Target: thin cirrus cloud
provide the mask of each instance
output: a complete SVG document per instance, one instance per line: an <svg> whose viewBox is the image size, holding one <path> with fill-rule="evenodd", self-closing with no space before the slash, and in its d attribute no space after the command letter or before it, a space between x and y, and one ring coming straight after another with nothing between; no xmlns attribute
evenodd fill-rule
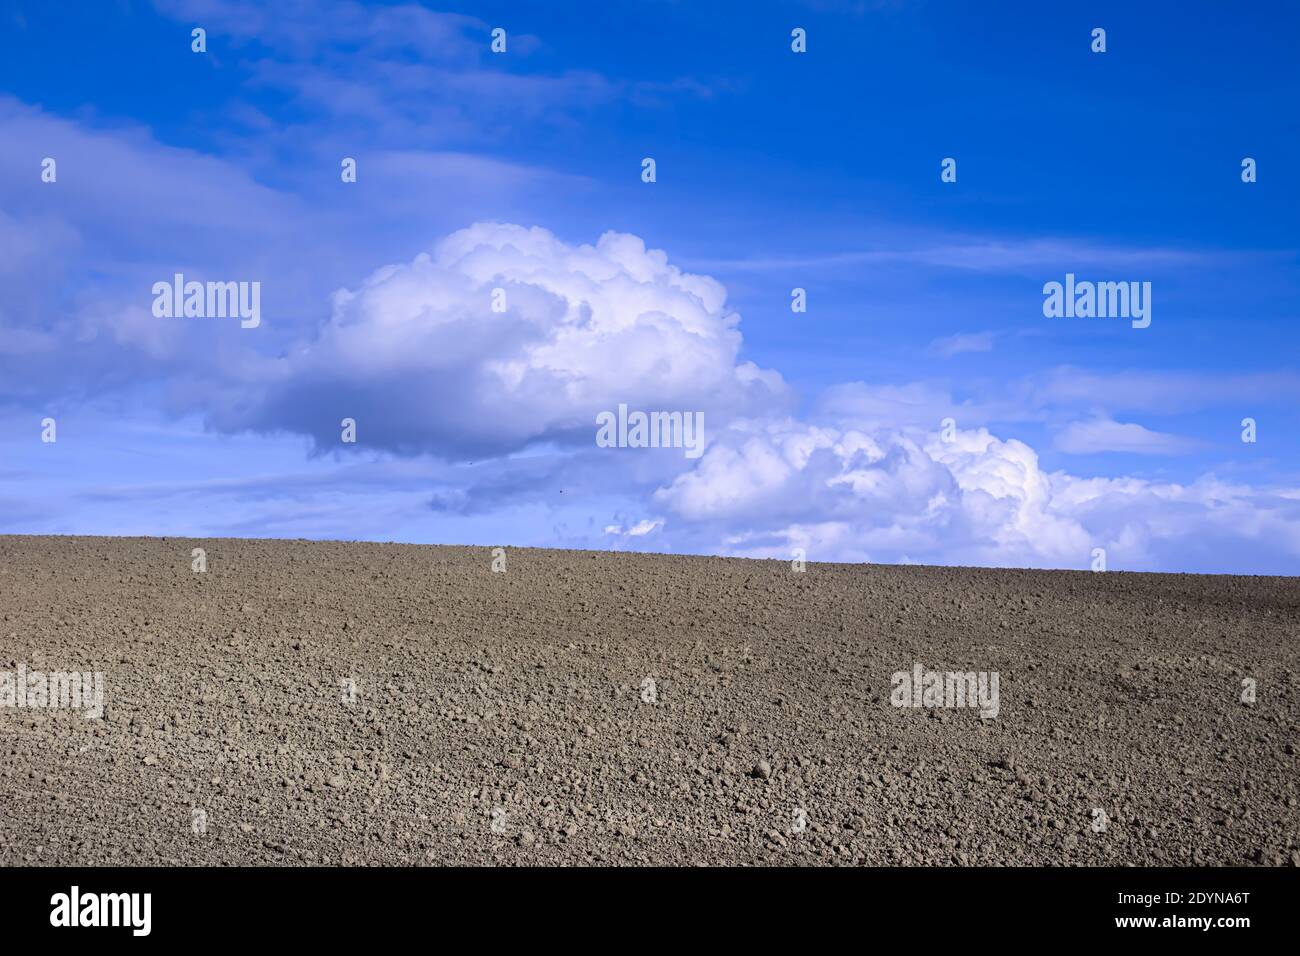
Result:
<svg viewBox="0 0 1300 956"><path fill-rule="evenodd" d="M1070 454L1085 454L1119 452L1132 454L1173 455L1189 452L1200 447L1200 443L1180 436L1154 431L1136 423L1121 423L1108 418L1095 418L1087 421L1072 422L1059 429L1054 436L1054 444L1060 450Z"/></svg>
<svg viewBox="0 0 1300 956"><path fill-rule="evenodd" d="M258 41L273 46L289 58L308 59L325 47L336 53L349 51L372 55L399 52L416 52L445 59L468 61L479 58L479 46L467 36L469 30L486 31L487 25L478 18L455 13L434 11L415 3L369 6L350 0L286 0L271 7L249 0L154 0L157 11L176 20L205 24L205 28L242 42Z"/></svg>
<svg viewBox="0 0 1300 956"><path fill-rule="evenodd" d="M491 55L487 42L494 26L476 16L431 10L415 3L370 7L348 0L278 3L272 12L262 4L208 0L155 0L159 13L183 23L200 23L231 46L249 89L284 94L293 106L329 117L332 139L342 131L365 132L365 142L401 146L498 139L499 120L568 127L575 117L623 100L641 107L662 107L682 98L707 100L738 86L732 79L685 76L661 79L613 78L595 70L569 67L551 70L516 68L545 46L535 35L511 31L505 37L510 58ZM233 102L232 114L261 122L260 116Z"/></svg>
<svg viewBox="0 0 1300 956"><path fill-rule="evenodd" d="M891 267L901 265L982 273L1023 273L1029 271L1054 270L1059 267L1080 268L1094 267L1170 269L1249 262L1264 254L1285 258L1286 252L1256 253L1236 250L1202 251L1171 248L1110 245L1053 238L997 239L975 236L949 237L940 242L919 242L875 248L794 254L757 254L736 258L700 258L693 263L702 268L763 272L780 269L837 269L855 266Z"/></svg>
<svg viewBox="0 0 1300 956"><path fill-rule="evenodd" d="M943 358L948 358L965 353L981 353L993 351L996 332L963 333L939 338L930 343L929 350Z"/></svg>

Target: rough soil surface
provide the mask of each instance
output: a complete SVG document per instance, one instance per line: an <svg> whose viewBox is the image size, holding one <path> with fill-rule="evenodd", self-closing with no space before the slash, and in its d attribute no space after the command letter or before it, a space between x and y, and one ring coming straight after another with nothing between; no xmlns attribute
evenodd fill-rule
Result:
<svg viewBox="0 0 1300 956"><path fill-rule="evenodd" d="M789 563L510 548L505 573L492 572L492 549L293 541L0 536L0 671L103 671L107 704L102 720L65 710L0 706L0 864L1049 864L1300 865L1299 583L1298 579L810 564L798 574ZM928 669L999 673L999 713L892 706L891 676L918 663ZM193 547L206 549L207 573L191 571ZM1256 703L1242 703L1244 677L1256 680Z"/></svg>

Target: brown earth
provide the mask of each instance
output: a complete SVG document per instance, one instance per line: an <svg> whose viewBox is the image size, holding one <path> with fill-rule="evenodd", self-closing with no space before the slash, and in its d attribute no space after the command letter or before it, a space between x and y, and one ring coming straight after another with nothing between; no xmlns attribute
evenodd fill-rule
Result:
<svg viewBox="0 0 1300 956"><path fill-rule="evenodd" d="M1300 581L1278 578L809 564L803 574L780 562L509 548L505 573L492 573L492 549L293 541L0 536L0 671L103 671L107 692L102 720L60 709L0 705L0 864L1170 864L1300 864L1298 649ZM999 714L983 720L976 710L892 706L891 674L923 668L999 674ZM206 549L207 572L191 571L192 548ZM1257 681L1254 705L1241 701L1245 677Z"/></svg>

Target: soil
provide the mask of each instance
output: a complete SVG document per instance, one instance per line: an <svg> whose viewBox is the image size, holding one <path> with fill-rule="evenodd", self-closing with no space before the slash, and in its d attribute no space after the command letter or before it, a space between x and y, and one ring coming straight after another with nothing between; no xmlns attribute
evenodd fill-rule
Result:
<svg viewBox="0 0 1300 956"><path fill-rule="evenodd" d="M492 548L275 540L0 536L0 673L102 672L105 690L102 718L64 708L6 705L0 684L0 864L749 865L1300 865L1300 627L1300 579L820 564L796 572L790 562L509 548L497 573ZM920 669L998 675L997 716L970 707L895 706L894 673ZM206 551L206 571L193 571L193 548Z"/></svg>

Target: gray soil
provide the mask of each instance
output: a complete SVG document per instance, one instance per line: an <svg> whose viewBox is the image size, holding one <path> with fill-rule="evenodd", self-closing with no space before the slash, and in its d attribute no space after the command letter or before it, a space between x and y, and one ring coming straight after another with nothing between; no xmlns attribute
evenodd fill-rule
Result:
<svg viewBox="0 0 1300 956"><path fill-rule="evenodd" d="M1300 865L1298 648L1300 580L1277 578L809 564L800 574L789 563L509 548L505 573L492 572L492 549L293 541L0 536L0 672L102 671L106 687L102 720L61 708L0 706L0 864L849 864ZM925 669L999 674L998 716L985 720L975 708L894 707L890 678L918 663ZM191 571L192 548L206 549L207 572ZM1242 702L1246 678L1255 681L1255 702Z"/></svg>

